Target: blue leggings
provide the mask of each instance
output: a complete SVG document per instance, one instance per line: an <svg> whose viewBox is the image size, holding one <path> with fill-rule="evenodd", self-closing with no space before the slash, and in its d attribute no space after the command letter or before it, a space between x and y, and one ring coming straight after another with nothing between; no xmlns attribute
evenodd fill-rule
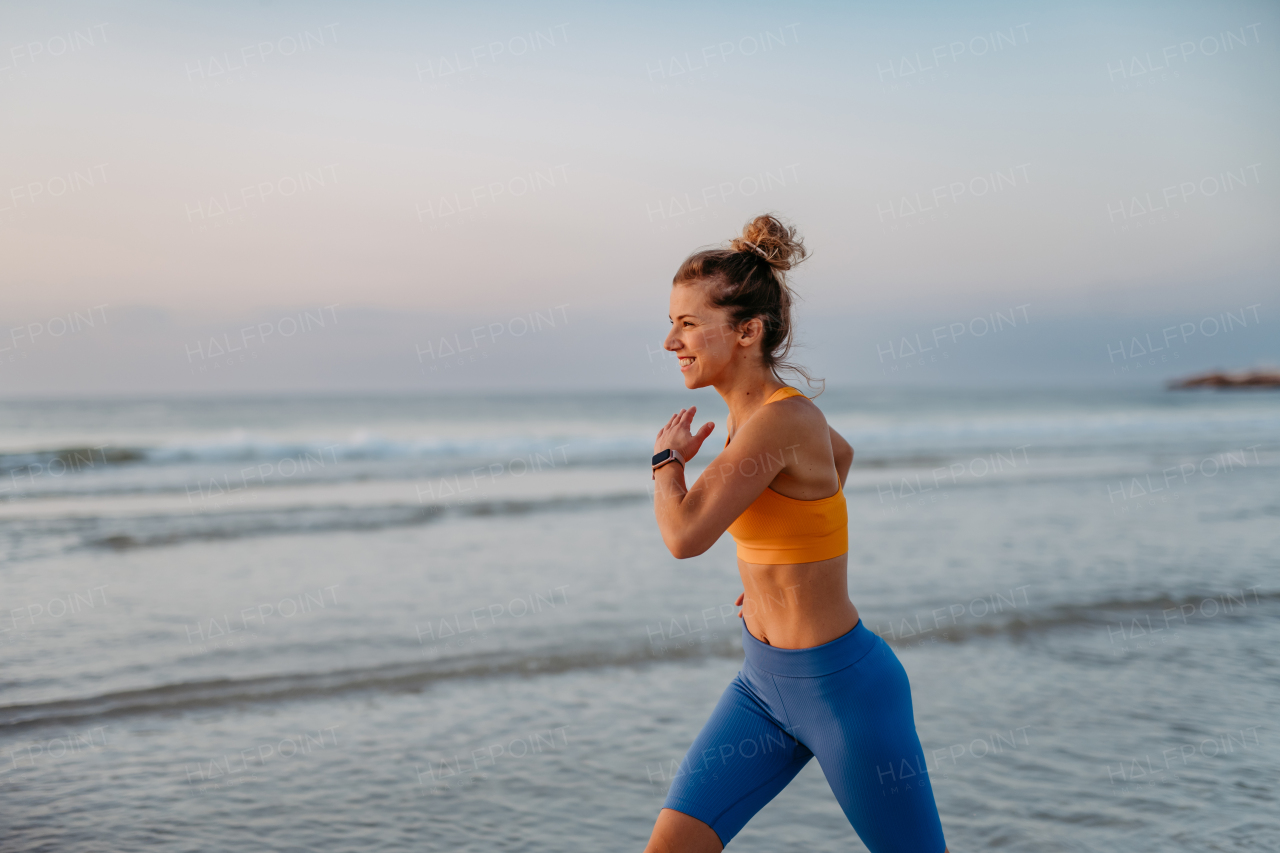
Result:
<svg viewBox="0 0 1280 853"><path fill-rule="evenodd" d="M776 796L814 755L852 827L871 853L941 853L946 847L914 721L908 676L889 645L859 622L850 632L826 644L806 649L780 649L759 641L743 626L744 666L725 691L676 773L663 807L695 817L710 826L726 846L756 812Z"/></svg>

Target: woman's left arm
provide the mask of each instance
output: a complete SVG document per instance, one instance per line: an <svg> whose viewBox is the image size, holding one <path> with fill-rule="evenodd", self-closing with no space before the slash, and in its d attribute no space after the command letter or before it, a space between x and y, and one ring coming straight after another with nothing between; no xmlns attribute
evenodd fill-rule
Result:
<svg viewBox="0 0 1280 853"><path fill-rule="evenodd" d="M854 456L854 450L850 444L832 428L829 427L834 460L841 487L844 487Z"/></svg>

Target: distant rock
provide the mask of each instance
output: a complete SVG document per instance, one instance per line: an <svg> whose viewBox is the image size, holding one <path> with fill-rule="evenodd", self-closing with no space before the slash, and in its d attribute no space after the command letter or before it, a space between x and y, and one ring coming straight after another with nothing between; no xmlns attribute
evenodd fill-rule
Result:
<svg viewBox="0 0 1280 853"><path fill-rule="evenodd" d="M1246 388L1271 388L1280 389L1280 370L1270 369L1262 369L1236 373L1212 372L1169 382L1167 386L1171 390L1186 389L1213 388L1233 389Z"/></svg>

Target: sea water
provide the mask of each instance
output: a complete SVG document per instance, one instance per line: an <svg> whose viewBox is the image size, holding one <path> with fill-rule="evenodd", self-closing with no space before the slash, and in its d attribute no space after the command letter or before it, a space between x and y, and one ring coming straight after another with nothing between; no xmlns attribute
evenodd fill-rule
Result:
<svg viewBox="0 0 1280 853"><path fill-rule="evenodd" d="M664 548L653 520L648 462L654 435L672 412L695 401L718 427L688 472L692 478L723 444L725 410L714 394L601 394L8 402L0 410L0 845L2 850L641 850L681 758L742 661L735 552L727 535L703 556L677 562ZM1259 850L1279 848L1280 676L1280 396L1156 391L831 389L817 403L857 450L849 481L849 591L867 625L892 644L908 671L927 768L951 850ZM740 851L862 850L814 761L731 844ZM900 767L882 775L885 790L921 782Z"/></svg>

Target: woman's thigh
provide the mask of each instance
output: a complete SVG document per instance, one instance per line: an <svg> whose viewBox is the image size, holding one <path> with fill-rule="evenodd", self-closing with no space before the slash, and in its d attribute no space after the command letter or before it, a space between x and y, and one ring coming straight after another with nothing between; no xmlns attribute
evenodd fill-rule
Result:
<svg viewBox="0 0 1280 853"><path fill-rule="evenodd" d="M728 686L676 772L664 806L700 821L713 829L723 845L727 844L754 815L780 792L812 757L812 753L794 738L763 704L739 675Z"/></svg>
<svg viewBox="0 0 1280 853"><path fill-rule="evenodd" d="M843 811L870 853L942 853L945 844L923 753L914 724L910 684L901 663L887 644L880 640L878 647L852 667L830 676L807 680L805 701L787 701L797 731L815 755ZM800 719L796 719L796 708L804 708Z"/></svg>

